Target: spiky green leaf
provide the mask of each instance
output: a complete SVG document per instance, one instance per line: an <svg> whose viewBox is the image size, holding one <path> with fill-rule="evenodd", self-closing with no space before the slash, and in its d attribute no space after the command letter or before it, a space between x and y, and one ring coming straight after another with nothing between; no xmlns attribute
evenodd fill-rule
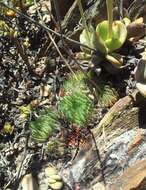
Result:
<svg viewBox="0 0 146 190"><path fill-rule="evenodd" d="M56 130L59 126L58 115L54 109L52 108L48 108L46 111L42 112L38 118L30 123L30 126L32 138L36 140L36 141L43 142L47 141L47 140Z"/></svg>
<svg viewBox="0 0 146 190"><path fill-rule="evenodd" d="M110 107L116 102L118 98L118 94L114 88L109 85L101 83L98 85L98 86L100 90L98 93L98 106L101 107Z"/></svg>
<svg viewBox="0 0 146 190"><path fill-rule="evenodd" d="M71 75L68 81L66 81L63 87L65 91L65 95L59 103L58 106L59 111L65 116L68 121L72 123L76 123L79 127L83 127L87 120L88 120L92 107L92 102L91 97L90 99L88 95L89 93L89 89L87 86L85 78L86 80L86 78L84 74L80 72L78 72L74 75Z"/></svg>
<svg viewBox="0 0 146 190"><path fill-rule="evenodd" d="M89 118L91 111L92 106L92 102L90 98L89 98L85 92L79 91L81 92L77 91L79 92L74 92L73 94L66 96L59 102L58 107L60 112L64 114L68 121L72 123L76 123L79 127L84 127L84 125Z"/></svg>

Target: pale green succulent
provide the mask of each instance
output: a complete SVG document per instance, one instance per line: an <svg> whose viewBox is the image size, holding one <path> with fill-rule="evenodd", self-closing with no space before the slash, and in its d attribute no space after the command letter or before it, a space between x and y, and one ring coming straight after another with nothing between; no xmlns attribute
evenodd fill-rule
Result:
<svg viewBox="0 0 146 190"><path fill-rule="evenodd" d="M105 54L106 59L111 62L114 66L119 67L121 66L122 62L118 60L119 54L118 56L115 54L110 54L114 51L120 48L125 43L127 36L127 29L125 24L121 21L113 21L113 0L106 0L108 17L108 20L105 20L101 22L97 25L96 29L90 26L87 29L87 25L81 34L80 37L80 42L90 47L91 48L97 49L104 54ZM89 53L89 52L90 51L86 52Z"/></svg>
<svg viewBox="0 0 146 190"><path fill-rule="evenodd" d="M109 36L109 23L108 21L104 21L100 23L99 23L96 28L97 35L99 39L98 40L102 41L102 42L106 48L106 52L107 54L113 52L113 51L118 49L123 45L126 40L127 36L127 30L125 24L120 21L114 21L112 24L112 34L113 35ZM101 51L103 50L99 47L97 48Z"/></svg>

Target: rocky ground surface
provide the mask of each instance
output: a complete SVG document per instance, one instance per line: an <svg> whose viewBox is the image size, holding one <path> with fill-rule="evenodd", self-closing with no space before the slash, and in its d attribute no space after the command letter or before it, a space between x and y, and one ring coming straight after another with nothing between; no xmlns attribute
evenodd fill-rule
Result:
<svg viewBox="0 0 146 190"><path fill-rule="evenodd" d="M0 189L46 190L50 189L95 190L103 190L107 189L112 190L142 190L146 189L146 153L145 149L146 141L146 99L141 96L137 90L134 75L135 68L142 59L142 53L145 54L146 42L146 33L145 28L132 28L136 35L133 41L127 41L119 51L124 57L124 67L121 69L114 68L108 62L103 65L95 63L99 55L94 54L91 61L80 58L80 51L79 36L82 30L82 22L77 5L77 1L58 0L56 7L54 1L33 1L26 5L20 1L0 1L1 12L0 17L0 108ZM87 125L87 129L81 131L81 136L82 142L75 144L72 143L77 140L78 134L75 129L68 128L67 121L63 121L61 130L49 138L49 141L43 143L37 142L32 138L29 126L31 121L38 116L40 111L52 105L56 106L61 96L61 90L64 83L68 78L72 70L75 72L79 70L83 72L92 71L93 73L94 82L102 80L113 89L116 91L117 96L108 105L104 106L95 101L94 113L90 117L90 121ZM105 1L98 0L92 1L82 1L85 16L87 21L92 20L95 24L106 18L106 8ZM130 18L133 20L142 16L145 24L146 22L146 4L143 0L129 1L124 1L124 9ZM115 18L119 17L116 7L113 14ZM14 7L13 11L3 5ZM55 32L50 32L49 28ZM60 37L54 33L60 34Z"/></svg>

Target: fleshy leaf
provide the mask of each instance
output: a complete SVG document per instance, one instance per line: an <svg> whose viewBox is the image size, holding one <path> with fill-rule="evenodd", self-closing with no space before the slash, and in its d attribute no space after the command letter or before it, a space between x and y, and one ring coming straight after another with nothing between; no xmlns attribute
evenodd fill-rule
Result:
<svg viewBox="0 0 146 190"><path fill-rule="evenodd" d="M120 21L114 21L112 27L112 38L109 38L108 27L108 21L104 21L100 23L99 23L96 28L96 31L97 33L104 42L106 46L108 49L108 53L120 48L124 43L126 39L127 35L127 30L125 25Z"/></svg>
<svg viewBox="0 0 146 190"><path fill-rule="evenodd" d="M110 54L106 55L106 59L114 66L117 68L121 68L123 64L123 59L121 55L116 53L112 53L109 55Z"/></svg>
<svg viewBox="0 0 146 190"><path fill-rule="evenodd" d="M96 49L98 49L100 51L105 54L108 53L108 49L104 41L97 32L96 34L96 46L95 44Z"/></svg>
<svg viewBox="0 0 146 190"><path fill-rule="evenodd" d="M7 134L12 134L13 130L14 130L14 126L13 126L8 122L7 121L4 125L3 130L2 131Z"/></svg>
<svg viewBox="0 0 146 190"><path fill-rule="evenodd" d="M26 3L29 5L31 5L35 2L32 0L26 0Z"/></svg>
<svg viewBox="0 0 146 190"><path fill-rule="evenodd" d="M23 105L19 107L19 109L21 113L20 117L21 116L23 118L28 118L30 116L31 110L31 105L29 104L27 105Z"/></svg>
<svg viewBox="0 0 146 190"><path fill-rule="evenodd" d="M98 48L101 52L106 53L107 53L107 49L104 42L100 36L95 32L93 27L91 26L90 25L90 30L88 30L84 29L81 34L80 37L80 42L85 45L86 45L91 48L97 49ZM88 52L89 52L91 51L86 49L88 48L83 48L81 47L82 50Z"/></svg>
<svg viewBox="0 0 146 190"><path fill-rule="evenodd" d="M80 37L80 42L85 45L91 48L94 48L94 45L91 39L93 38L93 33L88 30L84 29L81 34ZM88 51L86 52L91 51L86 48L82 48L81 46L81 49L86 51Z"/></svg>

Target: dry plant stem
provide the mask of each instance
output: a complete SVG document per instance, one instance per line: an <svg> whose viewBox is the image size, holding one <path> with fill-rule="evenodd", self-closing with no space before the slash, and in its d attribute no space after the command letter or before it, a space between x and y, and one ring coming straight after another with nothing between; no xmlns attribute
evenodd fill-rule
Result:
<svg viewBox="0 0 146 190"><path fill-rule="evenodd" d="M108 26L109 34L108 32L109 38L112 38L112 30L113 16L113 0L106 0L107 9L108 17Z"/></svg>
<svg viewBox="0 0 146 190"><path fill-rule="evenodd" d="M86 24L85 18L83 12L82 3L81 5L81 0L76 0L75 2L77 3L80 11L80 13L83 19L83 23L87 30L88 30L88 28ZM62 35L62 28L60 20L59 9L57 5L56 6L56 15L59 15L57 17L59 20L60 30ZM77 61L77 60L74 59L76 64L78 65L80 69L84 74L85 76L86 74L86 77L90 80L88 76L83 70L80 65ZM68 54L71 59L73 59L73 55L72 57L70 53L65 47L64 49L67 54ZM62 37L61 39L63 44L65 45ZM74 76L76 77L75 73L73 71ZM56 0L54 0L56 3L57 4ZM99 89L97 86L95 87Z"/></svg>
<svg viewBox="0 0 146 190"><path fill-rule="evenodd" d="M77 1L80 13L81 16L83 21L83 24L86 30L88 31L88 26L87 28L86 20L84 16L84 13L83 8L81 2L81 0L79 0Z"/></svg>
<svg viewBox="0 0 146 190"><path fill-rule="evenodd" d="M61 25L61 20L59 8L57 1L58 0L53 0L54 5L57 18L58 24L59 22L59 28L61 36L60 37L62 42L62 46L64 44L63 41L63 36L62 38L63 33Z"/></svg>
<svg viewBox="0 0 146 190"><path fill-rule="evenodd" d="M63 29L67 27L65 26L67 26L69 22L71 17L72 17L73 13L73 12L75 9L77 5L78 0L75 0L70 8L66 14L63 21L61 25Z"/></svg>
<svg viewBox="0 0 146 190"><path fill-rule="evenodd" d="M18 14L19 15L23 17L33 23L42 28L46 31L54 34L59 37L61 37L61 34L57 32L56 32L48 27L43 25L43 24L40 23L36 21L28 16L17 10L16 9L9 6L1 2L0 1L0 5L7 8L12 10ZM92 51L96 51L96 49L91 48L79 42L68 37L63 34L62 37L64 39L74 44L76 44L80 46L82 46Z"/></svg>
<svg viewBox="0 0 146 190"><path fill-rule="evenodd" d="M53 44L51 40L51 43L49 39L47 39L44 45L40 50L36 56L34 60L34 65L39 59L40 58L46 56L49 49L52 45ZM50 17L58 31L59 31L59 27L58 24L55 19L51 13L51 12L48 6L46 5L45 6L47 10L49 12L47 13L51 16ZM36 2L35 0L34 2Z"/></svg>
<svg viewBox="0 0 146 190"><path fill-rule="evenodd" d="M36 56L33 61L33 65L34 64L41 58L46 56L49 49L53 43L51 42L50 41L47 37L46 43L45 41L44 47L43 45L40 50Z"/></svg>
<svg viewBox="0 0 146 190"><path fill-rule="evenodd" d="M36 56L33 62L34 65L39 59L40 58L46 55L46 54L48 50L52 44L52 42L50 42L47 38L46 44L45 42L44 46L42 46L42 47ZM34 0L34 5L35 3L36 9L38 14L41 19L42 22L44 23L41 15L38 9L38 8L36 0Z"/></svg>
<svg viewBox="0 0 146 190"><path fill-rule="evenodd" d="M57 18L58 24L59 22L59 29L61 34L60 39L61 37L62 47L64 46L63 32L61 24L61 18L58 4L56 0L53 0L54 5ZM74 76L76 77L76 76L72 69L65 58L63 56L60 51L58 53L62 55L61 57L62 57L66 65ZM58 47L58 50L56 49L58 52L59 48ZM56 46L57 48L57 45Z"/></svg>
<svg viewBox="0 0 146 190"><path fill-rule="evenodd" d="M145 6L146 1L144 0L133 0L135 1L131 2L127 10L128 14L128 17L134 21L135 20L139 17L140 17L140 14L142 16L145 11L144 12Z"/></svg>
<svg viewBox="0 0 146 190"><path fill-rule="evenodd" d="M95 137L92 131L88 128L88 130L91 135L96 149L97 155L97 157L99 161L101 172L101 174L102 180L105 186L106 186L106 182L103 170L103 166L100 154L96 141Z"/></svg>
<svg viewBox="0 0 146 190"><path fill-rule="evenodd" d="M127 8L128 14L130 10L135 3L137 1L135 0L134 1L130 3L129 7Z"/></svg>
<svg viewBox="0 0 146 190"><path fill-rule="evenodd" d="M123 0L117 0L118 8L120 19L121 21L123 18Z"/></svg>
<svg viewBox="0 0 146 190"><path fill-rule="evenodd" d="M88 38L88 40L90 40L89 31L88 27L86 23L86 21L83 10L81 2L81 0L78 0L78 5L81 17L82 17L83 25L84 29L85 28Z"/></svg>
<svg viewBox="0 0 146 190"><path fill-rule="evenodd" d="M23 167L23 164L26 158L27 153L28 143L30 135L29 134L26 136L26 140L24 150L22 161L17 174L17 179L19 180L20 179Z"/></svg>
<svg viewBox="0 0 146 190"><path fill-rule="evenodd" d="M9 167L8 166L9 164L6 158L2 152L0 152L0 155L1 165L3 165L7 166L7 173L10 173L8 175L10 180L12 177L12 172L11 172Z"/></svg>
<svg viewBox="0 0 146 190"><path fill-rule="evenodd" d="M44 45L43 47L42 45L42 47L39 51L34 60L33 63L34 64L42 57L46 56L49 49L52 45L53 44L51 40L51 43L49 39L47 39ZM58 28L58 26L54 18L51 13L51 12L46 4L45 6L50 16L57 28ZM34 0L34 3L36 7L37 11L37 12L43 23L44 23L41 15L38 9L37 3L36 0Z"/></svg>
<svg viewBox="0 0 146 190"><path fill-rule="evenodd" d="M92 80L90 78L86 72L84 71L80 65L81 64L77 61L69 50L69 47L67 50L64 46L65 53L66 52L71 59L75 61L75 62L79 67L80 69L87 78L88 78L89 82L91 82L91 83L98 91L99 93L101 91L97 84ZM96 95L95 94L95 96L96 96Z"/></svg>
<svg viewBox="0 0 146 190"><path fill-rule="evenodd" d="M50 33L49 31L48 34L48 35L50 39L55 47L58 53L62 59L65 63L66 65L69 69L74 76L75 74L71 68L67 61L62 54L59 49L51 34ZM34 2L36 6L37 11L40 18L44 25L45 27L45 23L44 23L41 15L37 7L37 5L36 0L34 0Z"/></svg>
<svg viewBox="0 0 146 190"><path fill-rule="evenodd" d="M74 76L75 74L71 68L67 61L62 54L59 49L53 38L51 34L49 32L48 36L49 34L49 37L54 45L58 53L62 59L65 63L66 65Z"/></svg>
<svg viewBox="0 0 146 190"><path fill-rule="evenodd" d="M60 14L58 4L56 0L53 0L54 5L57 17L58 23L59 21L59 26L61 34L60 38L61 37L62 46L64 47L65 43L64 45L63 32L61 24ZM57 44L55 44L56 46L55 45L56 49L61 57L64 61L66 65L69 69L71 72L75 77L77 80L76 74L75 74L70 66L67 61L63 56L59 50L59 47L58 49ZM55 42L54 40L54 42L53 45ZM51 35L50 37L52 37Z"/></svg>
<svg viewBox="0 0 146 190"><path fill-rule="evenodd" d="M59 28L58 24L55 19L53 15L52 15L50 10L48 6L46 4L45 6L46 8L52 21L57 29L58 31L59 29Z"/></svg>

